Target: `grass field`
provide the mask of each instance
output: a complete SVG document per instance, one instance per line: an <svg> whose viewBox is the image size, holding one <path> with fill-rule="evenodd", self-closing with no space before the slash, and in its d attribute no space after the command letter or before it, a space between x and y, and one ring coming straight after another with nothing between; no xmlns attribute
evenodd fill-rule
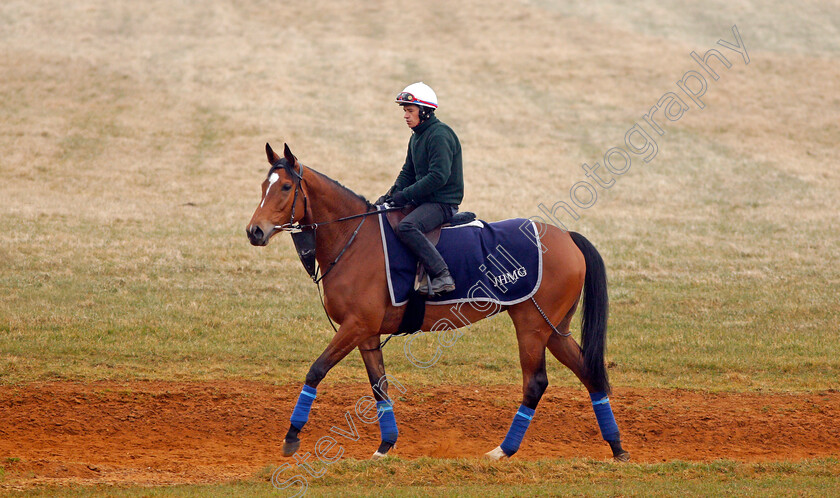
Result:
<svg viewBox="0 0 840 498"><path fill-rule="evenodd" d="M0 384L16 386L38 381L142 380L197 381L241 378L275 384L298 384L332 335L313 287L284 235L262 250L249 246L243 230L255 207L266 168L262 146L288 142L301 161L372 199L384 193L399 170L409 134L392 99L406 84L422 79L438 91L441 117L457 131L463 144L467 190L463 207L488 220L539 215L538 205L569 199L569 187L585 178L580 164L601 161L605 151L624 142L624 135L687 71L699 68L688 54L718 48L733 64L707 87L702 111L692 101L682 120L664 123L657 156L647 164L635 158L631 169L568 226L593 241L606 260L612 300L608 360L615 386L746 392L814 392L840 389L840 171L837 82L840 78L840 10L835 2L751 4L716 1L698 6L682 0L646 5L541 1L347 5L327 0L281 4L260 1L192 3L7 1L0 6L0 338ZM520 494L566 492L577 494L668 494L678 485L700 494L819 494L837 479L836 459L756 470L750 463L721 463L727 477L691 463L687 482L679 465L597 468L600 476L618 472L631 488L588 487L583 476L529 483ZM385 350L387 370L409 385L519 385L520 377L512 324L503 316L474 324L434 368L420 370L407 361L397 338ZM351 355L330 373L323 386L366 380L359 355ZM369 469L360 462L329 474L323 493L366 491L340 482ZM401 494L453 493L445 482L396 480ZM464 494L514 493L514 483L470 480ZM548 367L552 386L575 386L573 375L555 362ZM736 23L751 62L715 42L733 41L731 26ZM267 491L246 483L218 494ZM444 461L423 464L456 472L460 463ZM576 476L575 462L552 462ZM398 474L412 462L392 463Z"/></svg>
<svg viewBox="0 0 840 498"><path fill-rule="evenodd" d="M837 492L838 462L834 460L818 460L797 464L746 464L729 461L720 461L699 464L676 461L665 464L641 465L621 465L587 460L508 462L502 465L462 460L436 460L422 459L410 462L392 460L385 463L347 462L332 470L330 475L308 489L307 496L416 496L555 496L559 494L578 496L672 496L676 495L731 496L825 496ZM241 482L217 487L187 486L152 489L103 487L81 490L46 488L24 494L32 496L51 495L59 491L68 496L81 496L92 490L114 496L263 496L272 490L267 484L256 482ZM454 478L462 484L457 490L441 485Z"/></svg>

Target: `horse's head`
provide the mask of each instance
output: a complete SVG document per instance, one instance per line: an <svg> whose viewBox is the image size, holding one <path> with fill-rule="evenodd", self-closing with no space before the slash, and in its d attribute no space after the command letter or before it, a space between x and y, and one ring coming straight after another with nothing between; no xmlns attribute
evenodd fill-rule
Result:
<svg viewBox="0 0 840 498"><path fill-rule="evenodd" d="M262 191L261 201L257 207L246 229L249 240L253 246L266 246L271 236L284 228L289 228L304 217L307 208L304 194L301 184L302 168L288 146L284 144L284 157L278 156L267 142L266 147L267 160L272 165L261 187Z"/></svg>

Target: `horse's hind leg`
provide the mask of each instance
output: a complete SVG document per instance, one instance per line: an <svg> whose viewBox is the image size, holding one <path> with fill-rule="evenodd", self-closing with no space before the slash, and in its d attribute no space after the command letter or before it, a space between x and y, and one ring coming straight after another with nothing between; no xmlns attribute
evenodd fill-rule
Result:
<svg viewBox="0 0 840 498"><path fill-rule="evenodd" d="M559 333L552 333L548 339L547 346L549 350L555 358L572 371L584 385L589 392L593 392L595 388L585 371L583 353L580 347L570 333L570 325L578 304L576 302L556 328Z"/></svg>
<svg viewBox="0 0 840 498"><path fill-rule="evenodd" d="M619 461L628 461L630 455L621 446L620 434L606 393L598 391L587 374L584 365L583 352L575 339L568 335L570 322L575 309L573 308L556 329L563 335L552 333L548 340L547 347L554 357L573 372L584 385L589 393L600 429L603 437L611 447L614 458Z"/></svg>
<svg viewBox="0 0 840 498"><path fill-rule="evenodd" d="M361 353L376 401L381 437L381 443L377 451L373 454L372 459L379 459L385 457L390 449L395 445L398 437L398 431L393 410L393 400L388 396L389 380L385 373L383 356L380 346L380 336L373 336L358 346ZM393 379L389 379L400 392L405 392L405 388Z"/></svg>
<svg viewBox="0 0 840 498"><path fill-rule="evenodd" d="M523 376L523 392L522 403L514 416L510 429L501 445L484 456L488 458L495 460L512 456L518 449L534 415L537 406L548 384L545 361L545 352L547 336L546 323L541 324L531 316L526 316L521 313L521 308L517 309L511 308L510 313L516 328L520 360Z"/></svg>

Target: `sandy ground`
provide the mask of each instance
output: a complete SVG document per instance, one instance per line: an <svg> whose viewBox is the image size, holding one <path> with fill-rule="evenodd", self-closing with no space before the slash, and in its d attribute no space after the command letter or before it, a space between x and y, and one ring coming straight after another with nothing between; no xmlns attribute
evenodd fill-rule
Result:
<svg viewBox="0 0 840 498"><path fill-rule="evenodd" d="M12 488L49 484L119 483L153 485L181 483L213 483L251 477L262 469L292 460L281 457L280 448L299 387L240 381L192 383L160 382L37 383L0 388L0 449L7 475L1 487ZM635 462L654 462L675 459L706 461L723 458L744 461L776 461L840 455L840 429L835 422L840 412L840 393L834 391L810 394L746 394L617 388L611 398L625 444ZM472 386L455 389L447 387L408 388L395 406L401 436L393 454L407 459L424 456L476 458L498 445L506 432L519 399L518 388L511 386ZM517 458L576 457L609 459L609 448L601 439L584 390L549 387ZM323 386L302 437L301 452L313 452L315 442L333 426L350 429L344 413L350 413L360 437L356 442L337 437L345 452L343 458L367 459L379 444L378 426L362 423L353 409L358 399L369 394L369 387L361 384Z"/></svg>

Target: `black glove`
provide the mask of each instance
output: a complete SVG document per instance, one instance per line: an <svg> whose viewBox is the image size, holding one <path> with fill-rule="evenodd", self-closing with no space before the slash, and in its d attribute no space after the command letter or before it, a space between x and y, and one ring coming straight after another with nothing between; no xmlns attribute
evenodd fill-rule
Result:
<svg viewBox="0 0 840 498"><path fill-rule="evenodd" d="M386 194L377 199L377 201L373 204L376 205L380 205L391 202L392 198L390 194Z"/></svg>
<svg viewBox="0 0 840 498"><path fill-rule="evenodd" d="M391 203L394 207L403 207L409 203L408 199L402 191L397 191L399 192L394 193Z"/></svg>

